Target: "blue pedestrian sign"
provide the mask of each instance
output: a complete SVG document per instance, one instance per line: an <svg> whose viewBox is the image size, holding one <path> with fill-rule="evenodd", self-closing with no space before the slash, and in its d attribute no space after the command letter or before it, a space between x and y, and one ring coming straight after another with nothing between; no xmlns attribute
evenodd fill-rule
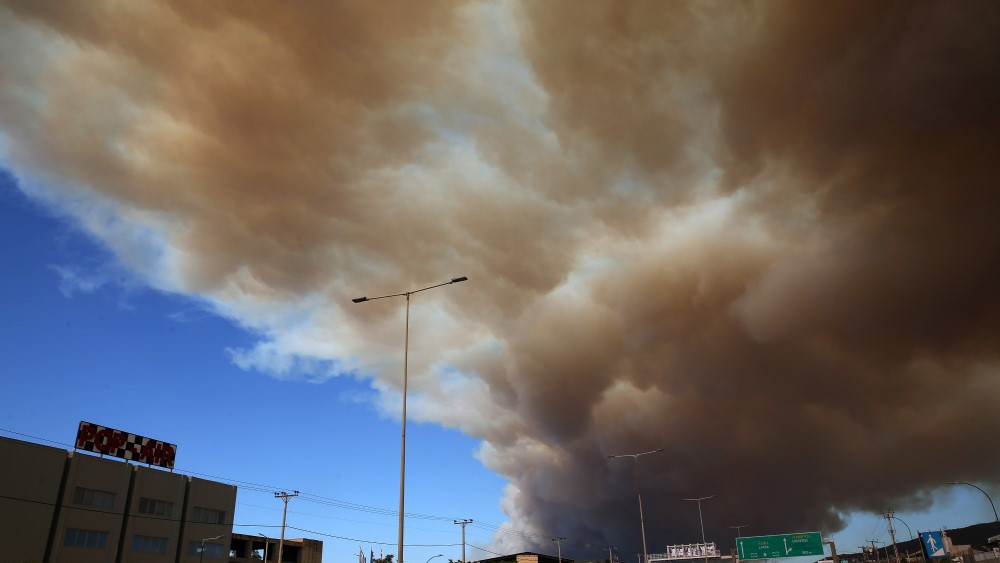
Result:
<svg viewBox="0 0 1000 563"><path fill-rule="evenodd" d="M946 557L943 535L941 531L936 531L932 532L921 532L920 535L921 540L928 557L935 558L941 558Z"/></svg>

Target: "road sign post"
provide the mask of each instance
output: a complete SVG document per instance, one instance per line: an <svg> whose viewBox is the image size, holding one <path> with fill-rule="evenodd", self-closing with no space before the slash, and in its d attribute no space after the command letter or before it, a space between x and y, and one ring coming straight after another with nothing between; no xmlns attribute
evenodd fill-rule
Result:
<svg viewBox="0 0 1000 563"><path fill-rule="evenodd" d="M798 533L767 536L745 537L737 538L738 555L741 560L765 559L820 555L824 554L821 532L804 532Z"/></svg>

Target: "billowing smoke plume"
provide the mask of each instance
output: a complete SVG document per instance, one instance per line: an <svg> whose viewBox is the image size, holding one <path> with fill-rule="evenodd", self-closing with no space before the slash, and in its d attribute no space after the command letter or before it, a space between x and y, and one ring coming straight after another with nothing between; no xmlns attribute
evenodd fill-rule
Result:
<svg viewBox="0 0 1000 563"><path fill-rule="evenodd" d="M322 379L344 372L371 378L387 403L398 395L396 365L381 364L382 352L398 348L399 307L351 307L350 297L468 276L475 282L415 299L419 319L438 328L412 344L416 415L483 438L482 461L511 482L503 505L515 530L639 548L632 461L607 455L666 448L640 460L648 535L661 544L699 538L688 497L714 494L706 533L726 545L724 526L753 518L756 532L839 528L845 511L919 507L942 480L965 479L998 485L1000 451L995 447L1000 391L1000 192L996 189L1000 135L1000 4L993 2L548 3L117 3L9 2L0 12L0 151L31 193L73 213L133 271L159 288L202 296L262 336L257 347L231 351L237 364L281 377ZM976 452L951 467L919 461L925 443L947 444L955 452Z"/></svg>

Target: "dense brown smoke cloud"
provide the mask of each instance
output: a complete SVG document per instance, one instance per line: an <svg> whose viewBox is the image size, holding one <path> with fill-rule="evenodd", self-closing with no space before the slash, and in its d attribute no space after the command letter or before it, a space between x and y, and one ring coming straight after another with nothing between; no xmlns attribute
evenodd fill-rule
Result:
<svg viewBox="0 0 1000 563"><path fill-rule="evenodd" d="M483 438L482 461L512 483L504 505L514 529L604 544L638 547L631 462L605 456L664 447L667 452L641 460L648 535L661 545L700 537L685 497L715 494L705 532L723 545L751 510L757 532L839 528L844 511L922 506L929 492L949 478L999 485L1000 450L989 448L1000 425L1000 291L1000 196L996 190L1000 87L1000 5L988 2L688 3L633 2L455 3L217 4L7 3L0 13L0 125L7 164L52 186L39 195L62 202L153 285L208 297L225 313L263 334L260 347L234 353L239 364L293 378L299 360L326 360L370 375L388 397L398 383L378 355L395 345L398 310L347 308L360 287L397 290L393 280L433 283L453 273L474 279L461 298L428 294L422 305L443 330L422 345L446 354L416 360L417 415ZM969 453L957 467L916 461L931 442ZM113 222L69 195L110 207ZM118 235L143 232L155 252Z"/></svg>

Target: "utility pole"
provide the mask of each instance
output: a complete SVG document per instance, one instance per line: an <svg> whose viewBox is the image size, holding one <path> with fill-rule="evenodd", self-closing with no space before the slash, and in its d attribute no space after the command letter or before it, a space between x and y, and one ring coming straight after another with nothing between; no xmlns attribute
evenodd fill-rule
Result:
<svg viewBox="0 0 1000 563"><path fill-rule="evenodd" d="M900 563L900 559L898 549L895 538L893 525L892 524L892 519L894 516L894 511L888 509L885 513L885 517L888 523L888 527L894 550L895 559L896 563Z"/></svg>
<svg viewBox="0 0 1000 563"><path fill-rule="evenodd" d="M471 519L465 519L461 520L453 520L454 524L461 525L462 531L462 563L466 563L466 548L465 529L466 525L474 521Z"/></svg>
<svg viewBox="0 0 1000 563"><path fill-rule="evenodd" d="M564 537L557 537L559 538L554 538L551 540L557 543L558 559L559 563L562 563L561 554L561 543L567 539Z"/></svg>
<svg viewBox="0 0 1000 563"><path fill-rule="evenodd" d="M283 491L274 493L275 498L280 498L284 503L281 533L279 542L277 558L277 563L281 563L283 554L283 544L285 532L287 509L288 503L290 499L298 496L300 492L296 490L291 493L288 493Z"/></svg>
<svg viewBox="0 0 1000 563"><path fill-rule="evenodd" d="M878 549L875 545L876 541L874 540L869 540L869 543L871 543L871 547L873 552L874 552L876 560L876 563L880 563L881 559L880 560L880 555Z"/></svg>

